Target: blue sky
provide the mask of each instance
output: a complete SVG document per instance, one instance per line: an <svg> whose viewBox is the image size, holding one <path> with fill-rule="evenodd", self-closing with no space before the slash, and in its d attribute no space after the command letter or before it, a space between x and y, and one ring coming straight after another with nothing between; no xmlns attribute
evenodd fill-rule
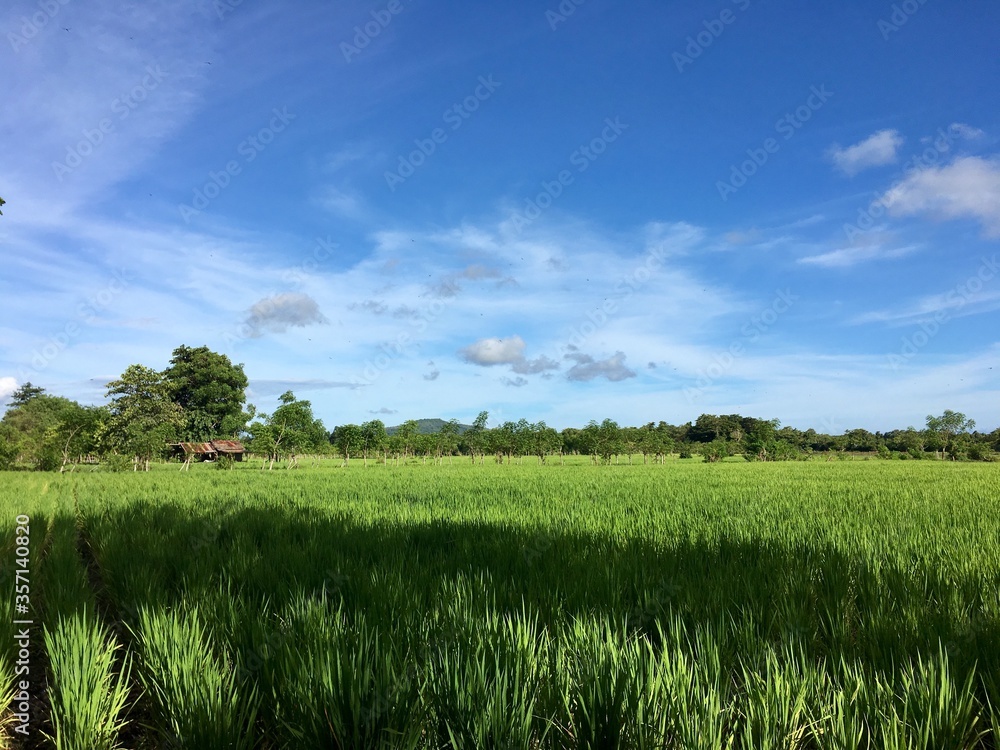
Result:
<svg viewBox="0 0 1000 750"><path fill-rule="evenodd" d="M960 409L988 430L1000 425L1000 101L997 97L999 5L985 0L814 4L749 0L614 4L600 0L498 4L414 1L267 4L235 0L131 3L71 0L15 1L0 12L0 193L7 201L0 223L0 400L27 380L88 403L100 403L106 382L135 362L163 368L176 345L207 346L245 364L253 402L267 411L285 389L311 400L326 424L439 416L467 421L486 408L495 422L525 417L562 428L609 416L624 424L691 421L701 413L743 413L827 431L922 426L926 414Z"/></svg>

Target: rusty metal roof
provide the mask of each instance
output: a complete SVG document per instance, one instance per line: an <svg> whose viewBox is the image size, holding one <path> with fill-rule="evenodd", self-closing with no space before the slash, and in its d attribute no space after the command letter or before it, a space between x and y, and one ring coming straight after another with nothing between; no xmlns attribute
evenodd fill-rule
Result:
<svg viewBox="0 0 1000 750"><path fill-rule="evenodd" d="M241 453L245 452L244 446L239 441L223 440L214 440L211 443L215 450L222 453Z"/></svg>
<svg viewBox="0 0 1000 750"><path fill-rule="evenodd" d="M173 445L181 447L186 454L197 454L216 453L217 449L213 447L211 443L204 442L200 443L186 442L181 442Z"/></svg>

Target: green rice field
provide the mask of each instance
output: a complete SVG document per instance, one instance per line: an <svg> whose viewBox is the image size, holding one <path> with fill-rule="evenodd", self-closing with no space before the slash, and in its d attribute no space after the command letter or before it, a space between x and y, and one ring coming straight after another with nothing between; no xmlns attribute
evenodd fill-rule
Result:
<svg viewBox="0 0 1000 750"><path fill-rule="evenodd" d="M661 465L520 465L472 464L468 459L440 465L325 464L288 471L261 471L257 462L226 471L163 465L148 473L0 474L0 506L3 510L0 690L4 739L8 747L245 749L376 748L956 748L1000 748L1000 465L869 461L710 464L673 460ZM33 618L28 649L28 722L19 717L19 649L15 619ZM30 580L28 613L15 612L15 587ZM19 514L30 517L28 534L17 530Z"/></svg>

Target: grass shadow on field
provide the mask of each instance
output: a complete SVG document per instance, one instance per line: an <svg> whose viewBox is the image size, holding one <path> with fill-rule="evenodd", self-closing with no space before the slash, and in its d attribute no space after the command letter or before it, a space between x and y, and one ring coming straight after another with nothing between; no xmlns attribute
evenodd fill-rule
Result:
<svg viewBox="0 0 1000 750"><path fill-rule="evenodd" d="M635 538L614 538L557 527L533 531L509 524L444 522L358 524L353 518L299 508L237 509L208 518L170 505L139 504L106 511L87 526L101 571L111 612L130 621L141 606L170 607L183 602L219 602L219 592L276 611L298 597L325 596L348 618L360 614L389 628L407 626L413 618L467 616L491 612L536 618L542 626L557 627L575 617L603 617L655 640L660 627L681 621L690 633L710 627L723 634L733 655L753 642L800 643L815 658L859 660L889 670L914 657L935 655L943 644L957 669L1000 664L1000 623L986 596L1000 581L943 571L931 562L911 561L906 567L885 560L849 558L831 546L814 543L792 548L771 542L735 540L712 543L681 538L660 546Z"/></svg>

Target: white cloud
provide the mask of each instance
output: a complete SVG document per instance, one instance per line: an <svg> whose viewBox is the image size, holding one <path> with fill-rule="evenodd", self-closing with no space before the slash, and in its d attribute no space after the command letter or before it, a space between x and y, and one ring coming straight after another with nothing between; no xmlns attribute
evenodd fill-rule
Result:
<svg viewBox="0 0 1000 750"><path fill-rule="evenodd" d="M366 216L367 210L364 202L358 193L339 189L329 185L322 193L317 202L325 209L338 216L348 219L358 219Z"/></svg>
<svg viewBox="0 0 1000 750"><path fill-rule="evenodd" d="M885 194L882 201L893 216L908 216L926 214L939 219L959 219L974 218L981 222L989 236L1000 236L1000 160L969 156L959 158L949 165L928 168L910 173Z"/></svg>
<svg viewBox="0 0 1000 750"><path fill-rule="evenodd" d="M852 176L867 168L893 163L897 157L897 151L904 141L903 137L896 130L886 129L875 133L863 141L848 147L834 146L828 152L830 158L838 169L848 176Z"/></svg>
<svg viewBox="0 0 1000 750"><path fill-rule="evenodd" d="M260 337L264 332L283 333L291 327L302 327L329 322L321 313L317 302L308 295L299 293L283 293L259 300L251 307L245 323L249 330L249 336L253 338Z"/></svg>
<svg viewBox="0 0 1000 750"><path fill-rule="evenodd" d="M967 140L977 140L983 137L985 134L983 130L961 123L953 123L950 127L951 130Z"/></svg>
<svg viewBox="0 0 1000 750"><path fill-rule="evenodd" d="M879 245L866 245L862 246L844 248L817 255L800 258L799 263L831 268L836 267L845 268L865 262L878 260L897 259L907 256L919 248L915 246L885 248Z"/></svg>
<svg viewBox="0 0 1000 750"><path fill-rule="evenodd" d="M513 336L505 339L495 338L487 338L479 340L461 350L460 354L467 363L483 366L492 366L504 364L513 364L524 360L524 352L526 345L521 336Z"/></svg>
<svg viewBox="0 0 1000 750"><path fill-rule="evenodd" d="M636 373L625 365L626 355L618 350L614 355L603 360L597 360L593 357L577 350L575 346L570 346L565 358L575 362L573 366L566 374L567 380L587 382L601 377L612 382L617 382L636 377Z"/></svg>
<svg viewBox="0 0 1000 750"><path fill-rule="evenodd" d="M0 377L0 401L4 401L16 391L18 387L17 380L13 377L5 376L7 377Z"/></svg>
<svg viewBox="0 0 1000 750"><path fill-rule="evenodd" d="M525 343L519 335L505 339L493 338L482 339L462 349L459 353L463 360L468 363L481 366L510 365L512 372L520 375L541 373L549 370L558 369L558 363L545 356L530 360L525 357Z"/></svg>

